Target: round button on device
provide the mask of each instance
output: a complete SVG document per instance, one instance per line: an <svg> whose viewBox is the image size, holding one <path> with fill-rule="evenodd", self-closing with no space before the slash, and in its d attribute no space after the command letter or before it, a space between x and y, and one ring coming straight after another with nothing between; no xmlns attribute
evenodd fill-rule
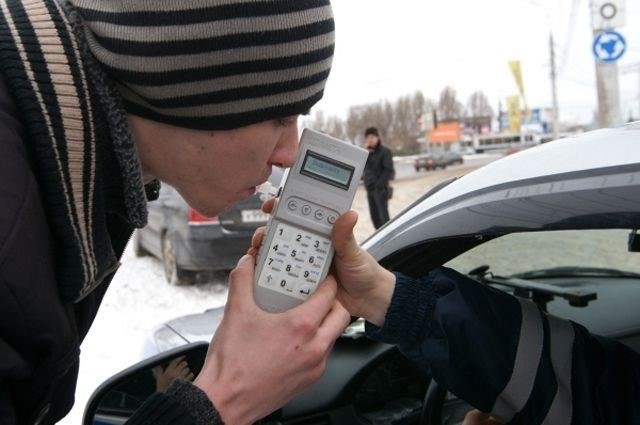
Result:
<svg viewBox="0 0 640 425"><path fill-rule="evenodd" d="M310 214L312 209L309 205L305 204L306 205L303 205L301 210L303 215L308 215Z"/></svg>
<svg viewBox="0 0 640 425"><path fill-rule="evenodd" d="M323 210L319 209L315 211L314 215L317 220L322 220L324 218L325 214L325 212Z"/></svg>

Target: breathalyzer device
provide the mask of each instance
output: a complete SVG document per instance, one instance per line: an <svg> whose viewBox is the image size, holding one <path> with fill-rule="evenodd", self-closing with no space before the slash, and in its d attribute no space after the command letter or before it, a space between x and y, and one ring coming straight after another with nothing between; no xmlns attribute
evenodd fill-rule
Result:
<svg viewBox="0 0 640 425"><path fill-rule="evenodd" d="M297 157L293 166L289 169L279 190L276 199L257 258L254 280L254 297L257 304L266 311L283 312L305 301L327 275L334 253L331 238L333 225L339 216L350 209L368 156L368 151L316 131L303 129Z"/></svg>

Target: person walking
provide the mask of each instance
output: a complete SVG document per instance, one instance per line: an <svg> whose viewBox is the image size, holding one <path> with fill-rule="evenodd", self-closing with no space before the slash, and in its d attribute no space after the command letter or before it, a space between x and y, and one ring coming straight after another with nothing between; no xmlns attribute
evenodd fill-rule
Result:
<svg viewBox="0 0 640 425"><path fill-rule="evenodd" d="M371 219L375 228L378 229L389 220L388 201L390 197L390 181L395 173L392 154L389 148L383 145L377 127L370 127L365 130L365 148L370 151L364 170L364 182L367 193L367 197Z"/></svg>

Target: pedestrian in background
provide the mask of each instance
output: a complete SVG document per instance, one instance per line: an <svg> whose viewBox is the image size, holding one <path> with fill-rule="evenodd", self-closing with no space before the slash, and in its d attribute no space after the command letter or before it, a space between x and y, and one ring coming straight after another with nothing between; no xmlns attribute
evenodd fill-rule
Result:
<svg viewBox="0 0 640 425"><path fill-rule="evenodd" d="M390 181L395 173L392 155L390 149L383 145L377 128L370 127L365 130L365 148L370 152L367 161L364 172L364 182L367 193L367 198L372 222L375 228L378 229L389 220L388 201L390 197Z"/></svg>

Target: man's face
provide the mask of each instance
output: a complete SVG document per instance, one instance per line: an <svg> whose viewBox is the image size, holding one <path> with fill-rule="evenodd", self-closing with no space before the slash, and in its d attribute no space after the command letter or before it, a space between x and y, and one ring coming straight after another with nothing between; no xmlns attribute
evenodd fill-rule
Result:
<svg viewBox="0 0 640 425"><path fill-rule="evenodd" d="M365 138L365 145L367 149L371 150L375 149L379 142L379 137L373 134L368 134Z"/></svg>
<svg viewBox="0 0 640 425"><path fill-rule="evenodd" d="M297 115L283 120L272 120L232 130L222 131L203 131L180 128L154 122L130 115L130 121L140 158L145 181L155 178L174 186L191 207L206 216L216 216L237 202L250 196L255 192L256 186L266 181L270 174L272 166L290 167L294 162L298 146Z"/></svg>

